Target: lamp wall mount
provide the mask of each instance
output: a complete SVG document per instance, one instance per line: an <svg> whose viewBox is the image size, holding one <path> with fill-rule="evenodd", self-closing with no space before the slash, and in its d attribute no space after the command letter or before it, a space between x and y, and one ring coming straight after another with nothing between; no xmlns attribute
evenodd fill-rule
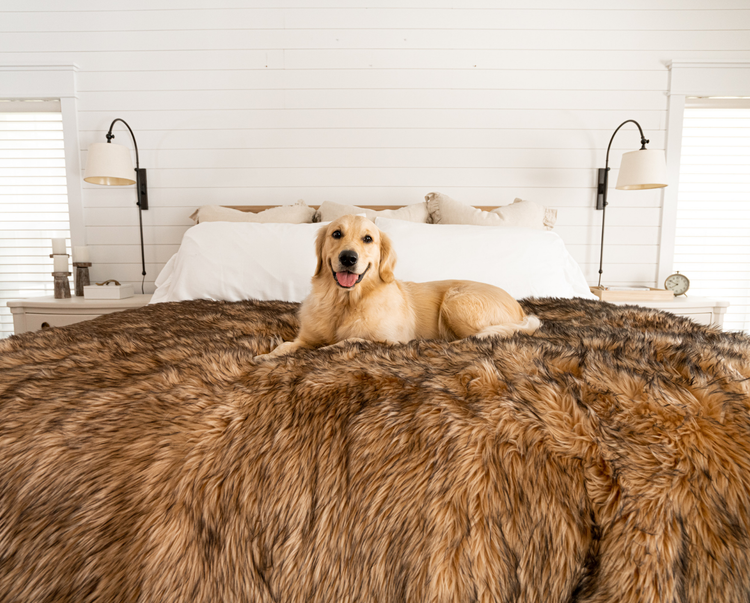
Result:
<svg viewBox="0 0 750 603"><path fill-rule="evenodd" d="M148 203L147 180L147 170L144 168L136 168L137 181L137 196L138 200L137 203L141 210L149 210Z"/></svg>
<svg viewBox="0 0 750 603"><path fill-rule="evenodd" d="M603 210L606 206L608 204L606 200L606 192L608 185L608 179L609 168L598 168L597 185L597 195L596 210Z"/></svg>

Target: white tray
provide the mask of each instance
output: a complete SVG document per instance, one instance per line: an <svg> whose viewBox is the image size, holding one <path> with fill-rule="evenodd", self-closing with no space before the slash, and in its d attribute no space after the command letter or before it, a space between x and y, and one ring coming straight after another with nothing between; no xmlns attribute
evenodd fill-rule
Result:
<svg viewBox="0 0 750 603"><path fill-rule="evenodd" d="M101 286L97 285L84 286L84 299L91 299L103 300L112 299L123 299L135 296L134 295L134 288L132 284L127 284L123 285L116 285L112 286L108 285Z"/></svg>

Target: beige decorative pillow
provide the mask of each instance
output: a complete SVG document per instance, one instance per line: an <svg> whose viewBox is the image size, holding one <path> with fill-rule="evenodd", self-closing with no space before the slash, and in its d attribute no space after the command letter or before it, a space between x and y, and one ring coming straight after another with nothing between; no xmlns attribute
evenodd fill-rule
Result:
<svg viewBox="0 0 750 603"><path fill-rule="evenodd" d="M289 223L293 224L312 223L315 213L315 209L307 206L303 200L299 200L296 204L274 207L258 213L247 212L225 207L213 205L206 205L201 207L189 217L197 223L222 221L227 222L281 223Z"/></svg>
<svg viewBox="0 0 750 603"><path fill-rule="evenodd" d="M457 201L441 193L429 193L426 197L428 213L433 224L452 224L523 227L551 230L556 222L557 210L544 207L533 202L516 198L512 204L498 207L488 212Z"/></svg>
<svg viewBox="0 0 750 603"><path fill-rule="evenodd" d="M385 210L377 211L350 205L346 205L328 201L324 201L316 213L316 222L326 222L338 219L341 216L353 214L360 214L364 213L368 219L373 220L377 217L405 220L413 222L428 223L429 217L427 203L419 203L392 210Z"/></svg>

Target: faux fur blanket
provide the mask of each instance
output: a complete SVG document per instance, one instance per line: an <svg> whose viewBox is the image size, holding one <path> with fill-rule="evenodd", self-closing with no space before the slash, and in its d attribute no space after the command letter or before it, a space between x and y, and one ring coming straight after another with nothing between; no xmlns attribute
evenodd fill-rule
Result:
<svg viewBox="0 0 750 603"><path fill-rule="evenodd" d="M535 300L523 304L544 322L536 335L450 343L423 341L397 346L358 343L301 353L257 366L252 357L296 333L295 304L276 302L184 302L151 306L64 328L26 334L0 342L0 602L444 602L495 601L746 602L750 597L750 339L722 333L665 313L584 300Z"/></svg>

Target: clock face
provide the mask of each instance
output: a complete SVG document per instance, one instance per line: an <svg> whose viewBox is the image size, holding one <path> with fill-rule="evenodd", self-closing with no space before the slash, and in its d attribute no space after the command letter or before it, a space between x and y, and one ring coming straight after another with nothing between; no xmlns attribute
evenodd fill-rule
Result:
<svg viewBox="0 0 750 603"><path fill-rule="evenodd" d="M685 276L678 273L668 276L665 283L665 288L672 291L676 295L683 295L688 289L690 284L689 279Z"/></svg>

